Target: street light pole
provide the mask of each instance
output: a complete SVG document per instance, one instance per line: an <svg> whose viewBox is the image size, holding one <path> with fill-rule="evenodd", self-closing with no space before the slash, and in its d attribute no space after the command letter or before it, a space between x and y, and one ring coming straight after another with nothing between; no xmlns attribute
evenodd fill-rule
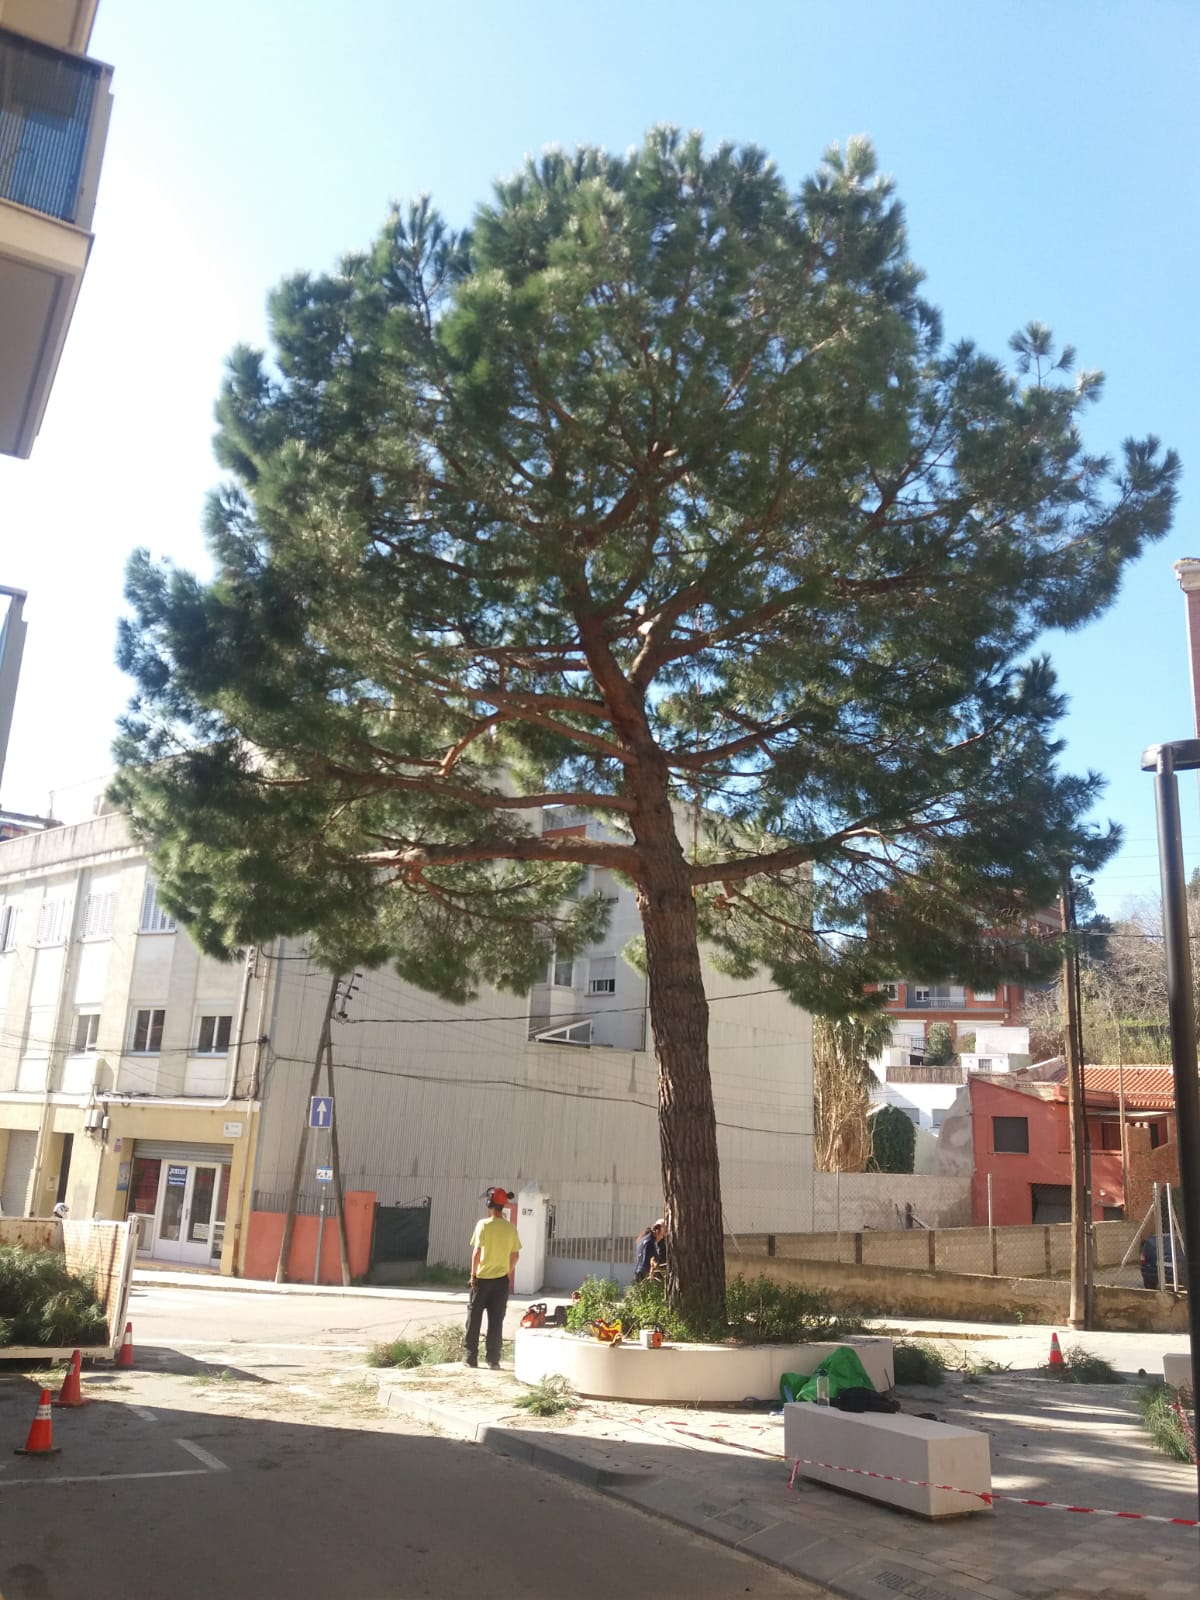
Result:
<svg viewBox="0 0 1200 1600"><path fill-rule="evenodd" d="M1200 769L1200 738L1153 745L1142 754L1142 769L1154 773L1161 875L1170 1039L1174 1076L1185 1256L1189 1283L1187 1301L1190 1340L1194 1438L1200 1399L1200 1297L1194 1277L1200 1256L1200 1087L1198 1083L1196 1022L1177 777L1177 771ZM1180 1262L1175 1259L1176 1288L1179 1284ZM1200 1497L1200 1464L1198 1460L1198 1501Z"/></svg>

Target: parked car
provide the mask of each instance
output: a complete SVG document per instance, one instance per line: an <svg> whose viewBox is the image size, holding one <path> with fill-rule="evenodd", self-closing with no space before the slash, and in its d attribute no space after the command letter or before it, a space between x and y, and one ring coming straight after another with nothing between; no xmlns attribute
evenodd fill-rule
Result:
<svg viewBox="0 0 1200 1600"><path fill-rule="evenodd" d="M1163 1282L1166 1289L1186 1288L1187 1281L1186 1258L1180 1250L1179 1255L1180 1268L1178 1286L1175 1277L1175 1244L1170 1236L1163 1234ZM1158 1236L1152 1233L1143 1241L1140 1258L1140 1267L1143 1284L1145 1288L1158 1288Z"/></svg>

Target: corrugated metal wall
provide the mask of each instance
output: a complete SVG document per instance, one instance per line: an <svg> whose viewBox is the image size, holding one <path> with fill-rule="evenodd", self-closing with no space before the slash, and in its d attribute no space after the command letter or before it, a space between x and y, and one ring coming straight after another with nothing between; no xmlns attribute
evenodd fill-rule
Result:
<svg viewBox="0 0 1200 1600"><path fill-rule="evenodd" d="M535 1179L560 1207L590 1203L607 1218L616 1192L622 1211L651 1220L661 1211L655 1069L652 1056L639 1052L528 1043L526 1004L517 997L488 993L468 1007L451 1007L385 973L366 974L333 1034L340 1147L345 1188L374 1191L385 1205L431 1199L430 1260L463 1263L487 1187L500 1183L516 1190ZM740 986L710 975L712 1057L727 1225L732 1232L803 1231L811 1225L811 1038L808 1018L775 993L747 994L767 983ZM307 1107L312 1062L330 979L290 947L280 964L255 1182L259 1192L286 1192ZM305 1167L305 1193L316 1195L315 1168L327 1163L327 1135L312 1135Z"/></svg>

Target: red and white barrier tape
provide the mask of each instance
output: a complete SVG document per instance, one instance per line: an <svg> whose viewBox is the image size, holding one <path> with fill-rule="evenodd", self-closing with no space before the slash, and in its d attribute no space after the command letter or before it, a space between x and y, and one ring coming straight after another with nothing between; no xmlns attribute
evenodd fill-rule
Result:
<svg viewBox="0 0 1200 1600"><path fill-rule="evenodd" d="M999 1500L1011 1503L1126 1520L1143 1520L1155 1523L1200 1528L1200 1520L1126 1511L1115 1511L1015 1496L998 1492L971 1491L960 1487L904 1478L868 1470L800 1458L795 1458L789 1480L789 1488L794 1488L795 1479L803 1465L911 1486L927 1488L965 1495L979 1499L989 1506Z"/></svg>
<svg viewBox="0 0 1200 1600"><path fill-rule="evenodd" d="M1117 1511L1016 1496L996 1491L975 1491L955 1486L905 1478L873 1471L801 1458L794 1458L788 1484L789 1489L794 1489L795 1480L802 1466L810 1466L910 1486L934 1489L978 1499L990 1506L999 1501L1028 1506L1124 1520L1142 1520L1160 1524L1195 1528L1200 1526L1200 1520L1128 1511ZM707 1443L736 1448L780 1461L784 1459L776 1452L730 1439L717 1439L674 1422L666 1422L663 1426ZM634 1417L634 1421L645 1427L650 1426L643 1417ZM723 1427L727 1424L712 1424Z"/></svg>

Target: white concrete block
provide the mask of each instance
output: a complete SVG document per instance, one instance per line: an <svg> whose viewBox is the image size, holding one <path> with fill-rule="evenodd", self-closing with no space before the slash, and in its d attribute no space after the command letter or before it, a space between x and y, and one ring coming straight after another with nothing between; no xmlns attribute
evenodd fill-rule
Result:
<svg viewBox="0 0 1200 1600"><path fill-rule="evenodd" d="M1190 1389L1192 1381L1191 1366L1191 1358L1188 1352L1165 1353L1163 1357L1164 1381L1174 1389Z"/></svg>
<svg viewBox="0 0 1200 1600"><path fill-rule="evenodd" d="M806 1478L930 1518L952 1517L991 1509L991 1503L976 1497L991 1492L990 1449L986 1434L906 1415L856 1414L802 1402L784 1406L786 1460L808 1462L798 1469ZM869 1472L913 1481L905 1484L858 1474ZM916 1485L945 1485L949 1488L920 1487Z"/></svg>

